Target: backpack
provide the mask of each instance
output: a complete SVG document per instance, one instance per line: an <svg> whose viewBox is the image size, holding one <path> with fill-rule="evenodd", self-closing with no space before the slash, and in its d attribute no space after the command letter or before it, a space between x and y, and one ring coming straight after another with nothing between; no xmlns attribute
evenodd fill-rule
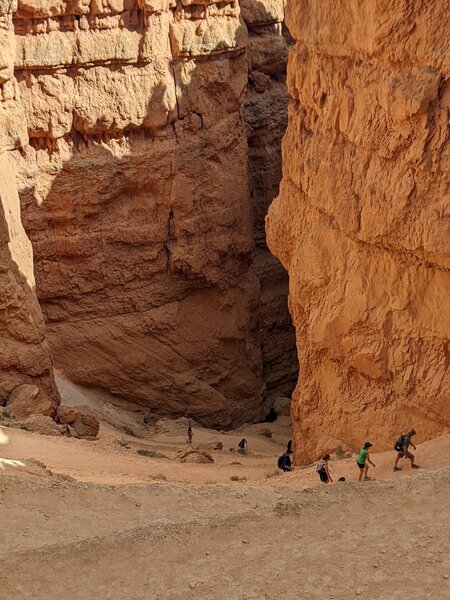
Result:
<svg viewBox="0 0 450 600"><path fill-rule="evenodd" d="M284 454L278 458L277 465L279 469L282 469L282 466L284 458Z"/></svg>
<svg viewBox="0 0 450 600"><path fill-rule="evenodd" d="M323 461L319 461L319 462L316 467L316 472L319 473L325 470L325 465Z"/></svg>
<svg viewBox="0 0 450 600"><path fill-rule="evenodd" d="M398 439L395 444L394 447L395 450L399 452L403 450L404 444L404 440L405 436L402 434Z"/></svg>

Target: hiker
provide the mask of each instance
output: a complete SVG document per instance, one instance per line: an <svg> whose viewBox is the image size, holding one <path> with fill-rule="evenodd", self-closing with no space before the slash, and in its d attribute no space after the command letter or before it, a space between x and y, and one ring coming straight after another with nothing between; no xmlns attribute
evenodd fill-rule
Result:
<svg viewBox="0 0 450 600"><path fill-rule="evenodd" d="M419 466L415 464L415 455L408 451L410 444L416 451L416 447L412 441L412 437L417 434L414 429L410 429L407 433L401 435L395 444L393 448L397 451L397 455L394 466L394 471L398 471L402 469L398 465L399 460L402 458L409 459L411 463L411 468L419 468Z"/></svg>
<svg viewBox="0 0 450 600"><path fill-rule="evenodd" d="M366 442L357 457L356 462L360 470L359 475L359 481L361 481L364 473L364 480L369 480L372 478L368 477L369 464L375 467L375 464L371 461L369 453L369 449L373 446L370 442Z"/></svg>
<svg viewBox="0 0 450 600"><path fill-rule="evenodd" d="M285 472L289 472L293 470L292 465L291 457L293 453L291 452L293 451L286 451L283 455L279 457L278 462L278 468L284 471Z"/></svg>
<svg viewBox="0 0 450 600"><path fill-rule="evenodd" d="M330 458L330 454L325 454L318 464L316 470L319 475L321 483L329 483L329 482L333 483L333 480L329 471L328 462Z"/></svg>
<svg viewBox="0 0 450 600"><path fill-rule="evenodd" d="M292 452L292 440L289 440L287 444L287 452Z"/></svg>
<svg viewBox="0 0 450 600"><path fill-rule="evenodd" d="M188 428L187 432L188 438L188 444L192 444L192 438L193 434L191 425L189 425Z"/></svg>
<svg viewBox="0 0 450 600"><path fill-rule="evenodd" d="M241 453L247 453L248 444L246 439L244 438L239 442L238 446Z"/></svg>

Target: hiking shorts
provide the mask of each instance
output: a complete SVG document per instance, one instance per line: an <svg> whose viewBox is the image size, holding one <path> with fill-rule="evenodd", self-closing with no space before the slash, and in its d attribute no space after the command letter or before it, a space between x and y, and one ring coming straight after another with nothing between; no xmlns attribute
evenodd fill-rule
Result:
<svg viewBox="0 0 450 600"><path fill-rule="evenodd" d="M402 451L398 452L399 456L403 458L405 458L412 459L413 457L412 453L409 452L409 450L404 451L403 449Z"/></svg>
<svg viewBox="0 0 450 600"><path fill-rule="evenodd" d="M328 477L326 472L324 471L326 470L321 470L320 472L319 470L319 475L321 482L327 483L328 481Z"/></svg>
<svg viewBox="0 0 450 600"><path fill-rule="evenodd" d="M356 462L356 463L360 469L364 469L365 468L365 464L362 464L357 461Z"/></svg>

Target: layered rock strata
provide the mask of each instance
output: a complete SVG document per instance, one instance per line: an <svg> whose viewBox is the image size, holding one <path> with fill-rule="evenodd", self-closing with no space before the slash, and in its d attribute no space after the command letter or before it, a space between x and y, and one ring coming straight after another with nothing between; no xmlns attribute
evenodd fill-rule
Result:
<svg viewBox="0 0 450 600"><path fill-rule="evenodd" d="M297 381L298 367L294 332L287 304L288 288L288 276L278 259L273 256L267 248L265 232L265 218L270 203L277 196L281 177L281 140L287 126L288 91L285 83L286 75L289 38L284 28L284 12L286 0L241 0L242 14L248 29L249 84L244 106L244 114L248 132L250 201L253 209L255 248L254 266L261 286L259 313L266 392L269 398L291 394Z"/></svg>
<svg viewBox="0 0 450 600"><path fill-rule="evenodd" d="M450 68L448 8L446 2L396 2L369 0L365 2L292 0L288 3L287 23L296 41L288 69L288 83L292 99L289 109L289 124L283 150L283 179L280 195L270 210L267 225L270 248L279 256L290 275L290 305L296 330L301 376L294 397L292 414L298 460L315 458L334 440L341 440L356 448L368 438L379 448L389 448L399 431L413 425L423 440L450 426L450 309L450 249L449 152Z"/></svg>
<svg viewBox="0 0 450 600"><path fill-rule="evenodd" d="M34 288L32 247L22 226L20 204L16 186L14 166L7 152L26 143L27 137L24 114L18 98L18 87L13 75L14 61L14 36L12 24L12 13L17 6L10 0L0 0L0 291L0 403L5 403L13 390L22 384L34 384L39 393L47 396L49 406L56 407L59 397L53 378L52 363L45 337L45 326Z"/></svg>
<svg viewBox="0 0 450 600"><path fill-rule="evenodd" d="M33 243L37 289L56 363L74 381L99 388L142 405L159 414L189 414L208 425L225 427L262 417L266 409L261 330L259 319L260 283L255 271L253 252L253 216L249 198L247 135L242 109L248 78L247 31L235 0L192 2L188 0L67 0L49 1L20 0L14 18L16 45L16 74L30 141L24 152L13 154L19 178L24 226Z"/></svg>

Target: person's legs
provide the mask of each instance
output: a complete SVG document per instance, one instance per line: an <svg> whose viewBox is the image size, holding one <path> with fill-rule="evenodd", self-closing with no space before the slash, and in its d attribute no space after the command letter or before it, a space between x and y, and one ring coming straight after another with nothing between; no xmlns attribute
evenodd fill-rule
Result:
<svg viewBox="0 0 450 600"><path fill-rule="evenodd" d="M399 470L398 463L400 459L404 456L403 452L398 452L397 455L394 466L394 470Z"/></svg>
<svg viewBox="0 0 450 600"><path fill-rule="evenodd" d="M414 465L415 455L408 451L406 451L405 456L405 457L409 459L411 463L411 467L412 467L416 466Z"/></svg>
<svg viewBox="0 0 450 600"><path fill-rule="evenodd" d="M328 483L329 481L328 477L325 471L320 471L319 473L320 479L322 483Z"/></svg>
<svg viewBox="0 0 450 600"><path fill-rule="evenodd" d="M359 481L362 481L363 474L364 472L364 468L359 465L359 463L356 464L358 464L359 474Z"/></svg>
<svg viewBox="0 0 450 600"><path fill-rule="evenodd" d="M368 475L369 465L366 464L364 470L364 478L365 480L369 479Z"/></svg>

